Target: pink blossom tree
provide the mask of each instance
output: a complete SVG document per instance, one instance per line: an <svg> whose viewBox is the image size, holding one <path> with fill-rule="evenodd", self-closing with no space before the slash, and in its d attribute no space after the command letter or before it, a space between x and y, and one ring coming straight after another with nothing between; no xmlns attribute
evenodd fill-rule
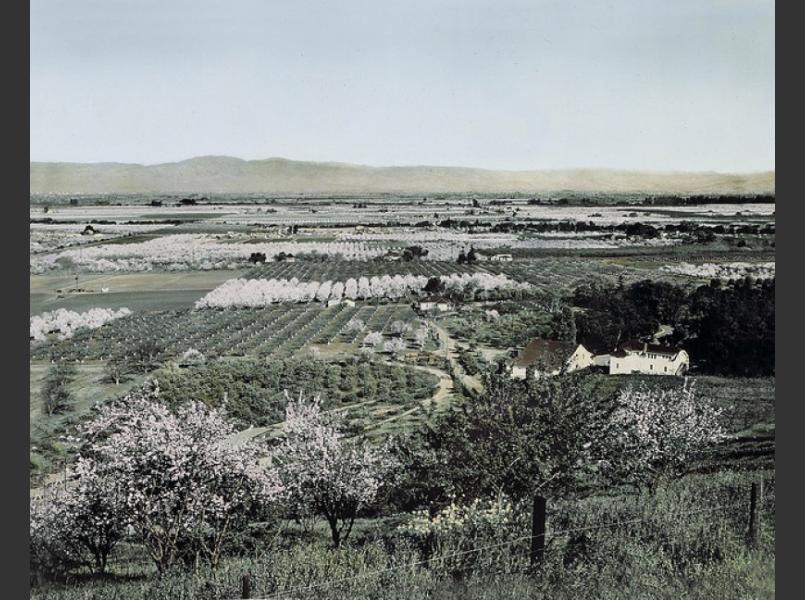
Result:
<svg viewBox="0 0 805 600"><path fill-rule="evenodd" d="M334 546L338 546L349 537L355 519L359 511L375 501L383 485L389 483L396 464L387 445L375 447L362 438L347 438L344 433L344 417L338 414L322 412L319 398L306 399L300 394L296 400L289 399L286 410L286 420L283 424L283 442L272 451L272 464L276 469L287 500L299 510L321 515L329 525Z"/></svg>
<svg viewBox="0 0 805 600"><path fill-rule="evenodd" d="M48 485L42 497L32 499L30 514L30 535L32 563L40 574L49 575L66 571L73 567L82 566L97 574L105 573L108 558L116 545L124 536L129 521L123 509L122 499L104 478L93 472L80 472L78 485L62 488L61 484Z"/></svg>
<svg viewBox="0 0 805 600"><path fill-rule="evenodd" d="M260 448L253 442L235 444L229 440L235 429L224 413L193 401L186 402L173 411L159 399L159 385L155 380L117 402L102 407L81 429L82 444L76 469L79 487L86 481L97 478L106 482L108 494L121 499L121 510L160 572L164 572L182 555L193 554L197 563L200 556L216 567L224 543L233 530L243 525L251 511L276 499L282 489L273 472L263 469L258 463Z"/></svg>

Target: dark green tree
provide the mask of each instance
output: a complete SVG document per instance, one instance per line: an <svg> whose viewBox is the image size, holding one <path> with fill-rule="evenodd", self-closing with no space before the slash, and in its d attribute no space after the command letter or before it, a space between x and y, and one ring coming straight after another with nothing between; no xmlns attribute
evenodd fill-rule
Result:
<svg viewBox="0 0 805 600"><path fill-rule="evenodd" d="M505 374L487 374L484 383L486 392L418 433L406 446L409 479L417 482L421 502L439 502L453 496L475 498L503 492L517 498L526 498L535 493L562 493L574 490L594 472L598 457L593 456L594 441L606 431L609 416L614 406L612 394L602 390L598 379L576 374L520 381L511 379Z"/></svg>
<svg viewBox="0 0 805 600"><path fill-rule="evenodd" d="M52 415L64 412L68 408L72 400L72 395L69 389L69 385L75 378L77 371L74 365L66 363L57 363L50 368L43 384L41 391L41 397L44 409L48 415Z"/></svg>

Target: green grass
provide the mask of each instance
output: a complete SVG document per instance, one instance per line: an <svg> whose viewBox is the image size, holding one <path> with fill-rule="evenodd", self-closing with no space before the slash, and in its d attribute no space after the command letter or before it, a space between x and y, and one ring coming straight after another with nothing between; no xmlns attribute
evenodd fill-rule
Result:
<svg viewBox="0 0 805 600"><path fill-rule="evenodd" d="M71 405L61 414L49 415L44 411L40 395L42 386L51 365L44 361L32 361L30 365L30 444L31 476L37 479L59 469L67 455L65 447L60 438L85 416L95 403L109 400L123 394L134 386L141 384L144 379L144 375L136 375L118 385L103 381L105 364L100 361L90 362L76 365L77 375L68 387L72 397Z"/></svg>
<svg viewBox="0 0 805 600"><path fill-rule="evenodd" d="M62 292L63 298L58 298L59 290L69 290L76 287L75 274L47 274L30 276L30 305L31 315L60 308L82 311L95 307L116 308L124 306L139 311L189 308L198 299L228 279L240 277L245 271L218 270L212 271L150 272L136 273L79 274L78 287L92 292L77 294ZM101 288L109 288L109 293L102 293Z"/></svg>
<svg viewBox="0 0 805 600"><path fill-rule="evenodd" d="M240 597L242 576L250 574L253 597L382 599L424 598L532 598L549 599L604 598L608 599L647 598L745 599L774 598L774 525L775 503L772 473L723 473L712 475L693 475L666 485L653 494L623 495L602 493L588 498L549 498L545 561L541 569L529 575L527 536L530 530L528 503L516 509L512 519L497 528L458 528L451 534L437 536L431 553L415 538L398 530L398 525L408 518L405 514L357 521L351 540L339 550L331 549L322 522L307 531L286 522L278 538L276 524L249 529L230 550L231 554L214 574L203 568L197 573L180 569L158 578L135 544L124 546L113 561L108 579L92 579L77 573L68 584L44 584L34 588L31 597L71 600L82 598L108 599L151 598L158 600L180 598L219 599ZM750 483L763 475L768 480L767 493L761 506L758 543L754 549L746 548L746 502Z"/></svg>

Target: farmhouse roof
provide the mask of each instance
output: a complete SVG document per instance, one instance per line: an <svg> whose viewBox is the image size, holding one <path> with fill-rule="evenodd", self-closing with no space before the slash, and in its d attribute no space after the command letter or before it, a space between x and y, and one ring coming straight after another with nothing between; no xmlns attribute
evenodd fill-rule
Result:
<svg viewBox="0 0 805 600"><path fill-rule="evenodd" d="M680 348L657 344L647 343L641 342L637 340L629 340L622 345L621 349L626 352L647 352L659 354L669 355L673 356L680 352Z"/></svg>
<svg viewBox="0 0 805 600"><path fill-rule="evenodd" d="M573 342L550 340L539 338L533 338L520 353L515 362L515 366L523 368L540 365L550 369L561 369L579 345Z"/></svg>

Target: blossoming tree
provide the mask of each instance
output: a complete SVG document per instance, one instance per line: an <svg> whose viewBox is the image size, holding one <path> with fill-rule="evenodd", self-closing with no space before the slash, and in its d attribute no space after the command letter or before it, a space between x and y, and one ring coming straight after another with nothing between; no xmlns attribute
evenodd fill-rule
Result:
<svg viewBox="0 0 805 600"><path fill-rule="evenodd" d="M172 411L160 400L158 383L154 380L117 402L102 407L81 429L81 446L76 470L79 486L91 478L99 478L106 482L108 494L122 499L121 509L160 572L169 568L182 553L206 558L213 567L217 564L223 544L232 531L244 524L251 511L278 498L281 488L272 471L265 470L258 463L260 448L251 442L235 445L227 439L236 430L223 412L190 400Z"/></svg>
<svg viewBox="0 0 805 600"><path fill-rule="evenodd" d="M359 511L375 501L383 485L389 483L396 465L387 446L374 447L364 439L345 437L343 416L322 412L319 398L306 399L301 395L295 400L289 399L286 410L286 420L283 425L283 442L272 451L272 465L276 468L287 499L298 509L307 510L324 517L330 528L333 544L337 547L349 537L355 519Z"/></svg>
<svg viewBox="0 0 805 600"><path fill-rule="evenodd" d="M716 443L726 436L719 419L721 412L710 400L695 393L695 387L687 378L681 387L666 389L642 385L625 387L619 394L616 409L610 418L610 434L605 442L609 445L606 463L609 471L621 481L629 481L638 485L647 483L654 486L664 477L673 477L684 473L690 466L692 459L709 445Z"/></svg>
<svg viewBox="0 0 805 600"><path fill-rule="evenodd" d="M123 537L129 521L123 509L123 499L101 474L86 469L86 462L79 471L79 481L77 485L63 489L60 484L51 484L45 492L46 497L32 499L30 515L30 532L32 563L40 574L55 574L76 566L83 566L100 575L105 572L108 558L115 546Z"/></svg>

